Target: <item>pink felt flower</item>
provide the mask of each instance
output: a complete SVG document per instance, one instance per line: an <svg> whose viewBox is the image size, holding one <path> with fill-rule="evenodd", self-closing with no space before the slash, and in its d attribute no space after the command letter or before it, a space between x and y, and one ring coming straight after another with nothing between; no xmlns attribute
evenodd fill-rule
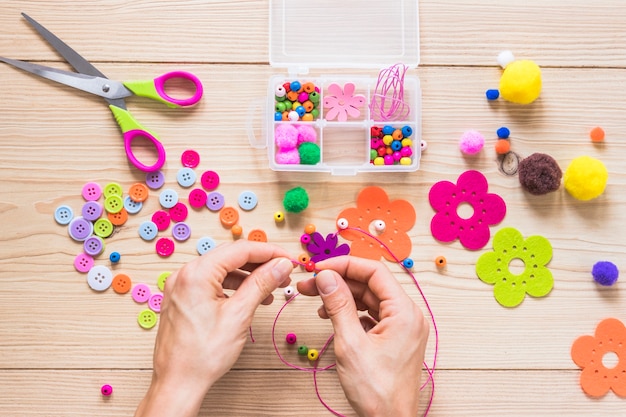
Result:
<svg viewBox="0 0 626 417"><path fill-rule="evenodd" d="M458 238L463 246L472 250L477 250L482 248L488 243L490 236L489 226L499 223L504 217L506 212L506 206L504 201L498 194L488 193L488 184L486 179L479 171L469 170L459 176L456 184L446 181L440 181L433 186L429 193L429 200L433 209L437 212L431 221L431 231L435 239L444 242L451 242ZM461 217L456 210L464 203L472 207L473 212L466 218Z"/></svg>
<svg viewBox="0 0 626 417"><path fill-rule="evenodd" d="M326 120L332 120L337 119L337 121L343 122L347 120L349 116L356 118L360 116L360 109L365 103L365 96L360 94L354 94L355 90L355 85L349 82L345 84L343 90L337 83L331 83L328 87L328 93L324 99L324 108L329 109L325 115Z"/></svg>

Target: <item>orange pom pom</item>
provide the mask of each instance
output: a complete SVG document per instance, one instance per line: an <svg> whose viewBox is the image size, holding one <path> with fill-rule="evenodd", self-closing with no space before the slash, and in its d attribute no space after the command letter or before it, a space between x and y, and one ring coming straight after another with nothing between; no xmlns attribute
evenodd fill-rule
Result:
<svg viewBox="0 0 626 417"><path fill-rule="evenodd" d="M497 154L502 155L507 154L510 150L510 141L505 139L498 139L495 145L495 150Z"/></svg>
<svg viewBox="0 0 626 417"><path fill-rule="evenodd" d="M603 142L605 137L605 133L603 129L600 127L594 127L590 132L590 138L592 142L596 143Z"/></svg>

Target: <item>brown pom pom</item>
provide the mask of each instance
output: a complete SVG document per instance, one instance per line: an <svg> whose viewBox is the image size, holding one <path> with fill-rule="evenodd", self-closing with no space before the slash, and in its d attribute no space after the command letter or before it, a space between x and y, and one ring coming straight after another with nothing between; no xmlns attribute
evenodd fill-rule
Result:
<svg viewBox="0 0 626 417"><path fill-rule="evenodd" d="M522 160L519 164L519 180L521 185L530 193L534 195L542 195L557 190L560 186L562 176L562 172L556 161L549 155L539 153L535 153Z"/></svg>

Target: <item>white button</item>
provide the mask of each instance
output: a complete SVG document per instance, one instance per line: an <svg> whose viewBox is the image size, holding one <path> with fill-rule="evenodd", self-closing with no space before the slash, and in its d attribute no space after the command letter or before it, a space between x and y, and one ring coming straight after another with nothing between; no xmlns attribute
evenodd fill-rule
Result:
<svg viewBox="0 0 626 417"><path fill-rule="evenodd" d="M87 280L88 284L93 290L98 291L104 291L110 287L112 283L113 279L113 275L110 269L103 265L99 265L91 268L88 273Z"/></svg>

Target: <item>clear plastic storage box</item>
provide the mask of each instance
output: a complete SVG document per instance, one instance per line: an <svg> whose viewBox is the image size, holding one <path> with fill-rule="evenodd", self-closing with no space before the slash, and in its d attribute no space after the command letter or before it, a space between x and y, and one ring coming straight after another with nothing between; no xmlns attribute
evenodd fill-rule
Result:
<svg viewBox="0 0 626 417"><path fill-rule="evenodd" d="M416 68L419 62L418 2L407 0L270 0L270 62L273 67L287 68L287 75L274 75L269 79L262 143L253 144L267 147L269 164L273 170L282 171L329 172L335 175L354 175L360 171L405 172L418 170L421 153L421 89L418 77L405 75L402 84L397 76L402 74L402 68ZM331 75L332 69L372 69L372 76ZM312 68L323 75L314 77L306 76ZM397 99L402 94L402 103Z"/></svg>

